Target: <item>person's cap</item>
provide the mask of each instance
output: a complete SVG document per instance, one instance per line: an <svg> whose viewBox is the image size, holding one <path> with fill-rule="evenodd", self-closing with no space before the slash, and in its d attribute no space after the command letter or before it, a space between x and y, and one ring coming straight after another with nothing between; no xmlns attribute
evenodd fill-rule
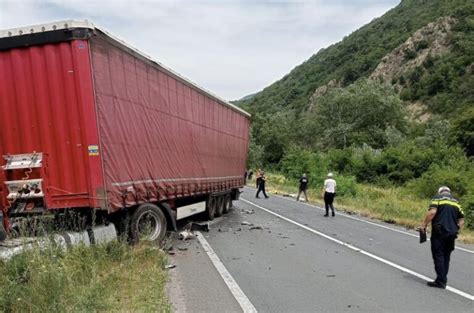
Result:
<svg viewBox="0 0 474 313"><path fill-rule="evenodd" d="M331 172L327 174L327 177L333 177L333 172L332 174Z"/></svg>
<svg viewBox="0 0 474 313"><path fill-rule="evenodd" d="M438 192L439 194L445 192L450 193L451 191L449 187L445 186L441 186L438 190Z"/></svg>

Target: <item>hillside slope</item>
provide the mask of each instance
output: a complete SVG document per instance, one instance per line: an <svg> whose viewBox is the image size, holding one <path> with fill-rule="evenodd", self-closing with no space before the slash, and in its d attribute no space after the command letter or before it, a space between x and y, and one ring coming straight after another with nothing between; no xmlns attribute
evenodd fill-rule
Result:
<svg viewBox="0 0 474 313"><path fill-rule="evenodd" d="M420 29L443 18L450 27L448 36L442 40L449 49L443 56L434 54L429 57L429 61L415 67L409 67L410 71L391 76L389 80L394 85L398 84L402 99L412 102L420 100L427 103L428 111L439 113L455 110L460 106L456 99L465 100L472 83L472 71L470 66L474 61L474 3L466 0L438 1L403 0L399 5L348 36L340 42L320 51L305 62L295 68L283 78L247 99L239 101L238 104L253 114L266 116L285 111L292 111L298 114L307 110L310 104L310 100L317 88L336 82L338 86L347 86L360 78L371 76L374 72L381 73L381 60L390 60L388 55L401 46ZM415 50L403 50L407 59L412 58L417 49L426 49L425 45L433 42L420 41ZM468 104L462 103L463 109ZM258 121L254 126L259 127ZM456 84L464 86L450 86ZM452 93L457 94L451 98Z"/></svg>

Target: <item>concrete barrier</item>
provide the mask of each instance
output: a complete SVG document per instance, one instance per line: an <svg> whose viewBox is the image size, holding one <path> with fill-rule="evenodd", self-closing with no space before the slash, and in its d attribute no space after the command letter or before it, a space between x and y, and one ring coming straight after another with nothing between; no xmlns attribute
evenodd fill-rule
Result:
<svg viewBox="0 0 474 313"><path fill-rule="evenodd" d="M89 234L91 238L92 243L97 244L99 244L117 240L117 233L115 227L113 223L109 223L109 225L105 226L99 226L93 227Z"/></svg>

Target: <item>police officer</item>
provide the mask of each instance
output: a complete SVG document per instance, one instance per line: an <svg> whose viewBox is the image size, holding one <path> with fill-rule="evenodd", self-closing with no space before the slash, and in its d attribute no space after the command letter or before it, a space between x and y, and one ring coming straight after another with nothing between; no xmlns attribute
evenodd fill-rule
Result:
<svg viewBox="0 0 474 313"><path fill-rule="evenodd" d="M427 282L428 286L445 289L447 284L447 276L449 268L450 258L451 253L454 249L455 244L455 240L459 231L464 225L464 217L462 208L456 199L452 197L450 189L446 186L440 187L436 196L432 198L429 208L421 228L425 231L428 224L432 223L431 248L434 265L437 277L435 281Z"/></svg>

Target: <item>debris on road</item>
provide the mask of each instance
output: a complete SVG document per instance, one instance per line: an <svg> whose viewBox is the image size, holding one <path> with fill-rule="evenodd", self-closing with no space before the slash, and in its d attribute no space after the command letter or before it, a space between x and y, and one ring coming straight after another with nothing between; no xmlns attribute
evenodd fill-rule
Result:
<svg viewBox="0 0 474 313"><path fill-rule="evenodd" d="M180 235L180 239L184 241L188 240L193 239L196 237L192 232L188 230L185 230L179 233Z"/></svg>
<svg viewBox="0 0 474 313"><path fill-rule="evenodd" d="M165 269L171 269L176 267L176 265L170 264L169 264L165 266Z"/></svg>
<svg viewBox="0 0 474 313"><path fill-rule="evenodd" d="M198 223L196 222L190 222L186 226L182 227L186 230L191 231L200 231L209 232L210 227L209 226L209 222Z"/></svg>
<svg viewBox="0 0 474 313"><path fill-rule="evenodd" d="M249 222L245 221L243 221L242 220L241 225L244 225L253 226L253 224Z"/></svg>
<svg viewBox="0 0 474 313"><path fill-rule="evenodd" d="M185 251L189 249L186 247L178 247L177 249L180 251Z"/></svg>
<svg viewBox="0 0 474 313"><path fill-rule="evenodd" d="M391 219L384 219L384 222L390 224L394 224L397 222L395 220Z"/></svg>
<svg viewBox="0 0 474 313"><path fill-rule="evenodd" d="M163 247L163 250L167 252L172 251L173 249L173 248L172 244L168 243L165 243Z"/></svg>
<svg viewBox="0 0 474 313"><path fill-rule="evenodd" d="M242 209L241 212L247 214L255 214L255 211L252 209L248 210L246 209Z"/></svg>
<svg viewBox="0 0 474 313"><path fill-rule="evenodd" d="M326 275L326 277L332 278L337 276L333 274L329 274L331 275Z"/></svg>
<svg viewBox="0 0 474 313"><path fill-rule="evenodd" d="M260 226L253 226L248 229L252 230L262 230L264 229Z"/></svg>

